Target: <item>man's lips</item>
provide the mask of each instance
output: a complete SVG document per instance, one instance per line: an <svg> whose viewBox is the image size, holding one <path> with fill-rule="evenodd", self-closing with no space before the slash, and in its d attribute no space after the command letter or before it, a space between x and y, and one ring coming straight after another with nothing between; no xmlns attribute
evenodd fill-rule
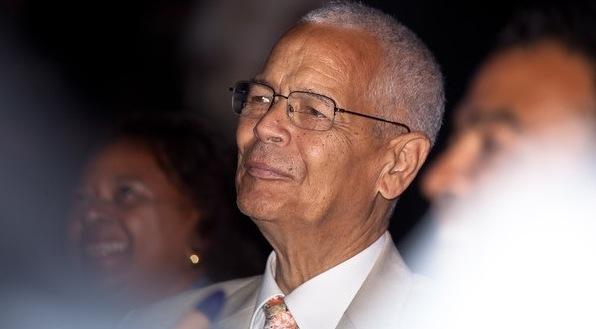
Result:
<svg viewBox="0 0 596 329"><path fill-rule="evenodd" d="M285 180L293 178L291 175L281 170L274 167L268 165L262 162L254 161L246 161L244 166L248 174L254 177L263 179L276 180Z"/></svg>

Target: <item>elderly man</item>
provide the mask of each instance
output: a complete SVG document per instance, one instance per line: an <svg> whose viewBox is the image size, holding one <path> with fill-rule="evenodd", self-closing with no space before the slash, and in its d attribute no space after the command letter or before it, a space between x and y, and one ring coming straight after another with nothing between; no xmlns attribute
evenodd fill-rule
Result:
<svg viewBox="0 0 596 329"><path fill-rule="evenodd" d="M488 59L478 72L456 114L455 136L447 149L432 166L424 178L423 190L439 209L452 204L451 200L460 200L471 195L473 190L480 188L485 180L489 178L493 168L508 159L508 155L523 141L559 130L571 121L592 121L596 112L596 78L595 73L596 43L594 10L584 9L571 5L551 9L537 9L519 13L503 32L497 49ZM561 133L568 143L578 138L572 138L577 131Z"/></svg>
<svg viewBox="0 0 596 329"><path fill-rule="evenodd" d="M403 314L420 289L420 279L410 272L400 257L387 230L389 219L398 198L412 181L425 160L439 128L444 105L442 77L437 64L424 44L408 29L380 11L357 3L344 2L330 4L307 14L275 45L262 71L251 80L238 82L233 89L233 109L239 116L238 130L237 204L244 213L250 216L273 247L263 276L224 283L201 291L160 309L181 310L218 289L226 290L227 302L215 325L219 328L315 328L398 328ZM144 324L169 326L176 323L174 315L165 320L158 315L159 308L149 312L156 315Z"/></svg>

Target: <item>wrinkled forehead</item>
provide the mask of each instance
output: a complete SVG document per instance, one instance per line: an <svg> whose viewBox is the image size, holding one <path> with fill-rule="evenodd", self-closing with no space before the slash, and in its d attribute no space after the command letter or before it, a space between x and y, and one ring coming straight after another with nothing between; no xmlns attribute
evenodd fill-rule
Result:
<svg viewBox="0 0 596 329"><path fill-rule="evenodd" d="M371 59L371 55L376 55L379 47L378 41L372 34L357 27L343 26L339 26L321 23L300 23L285 33L275 46L273 51L285 48L293 52L305 49L310 49L324 50L328 52L341 54L352 59L366 60Z"/></svg>
<svg viewBox="0 0 596 329"><path fill-rule="evenodd" d="M274 79L281 79L308 74L319 79L327 79L336 80L345 84L360 84L371 81L380 63L381 51L378 41L370 34L358 29L334 26L326 24L305 23L295 26L280 39L273 49L260 76L266 75ZM279 81L271 81L275 84Z"/></svg>

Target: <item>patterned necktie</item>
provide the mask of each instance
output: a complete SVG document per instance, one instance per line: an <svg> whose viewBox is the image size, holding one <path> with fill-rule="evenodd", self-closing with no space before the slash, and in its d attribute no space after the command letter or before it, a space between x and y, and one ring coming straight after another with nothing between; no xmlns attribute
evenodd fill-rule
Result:
<svg viewBox="0 0 596 329"><path fill-rule="evenodd" d="M264 313L266 318L265 322L264 329L298 329L296 322L289 311L284 301L284 296L276 296L269 299L263 306Z"/></svg>

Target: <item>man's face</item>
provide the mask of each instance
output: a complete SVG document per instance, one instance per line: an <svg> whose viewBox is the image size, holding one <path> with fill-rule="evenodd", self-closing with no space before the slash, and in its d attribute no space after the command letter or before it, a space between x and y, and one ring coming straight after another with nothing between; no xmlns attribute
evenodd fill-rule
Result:
<svg viewBox="0 0 596 329"><path fill-rule="evenodd" d="M238 163L236 180L239 208L256 221L272 222L278 224L307 225L322 223L335 218L365 218L377 193L378 168L380 161L376 155L382 144L372 136L373 121L354 116L337 113L332 129L325 131L306 130L293 125L286 113L287 104L285 98L277 97L276 102L261 119L241 118L237 129ZM255 79L272 87L277 94L287 95L293 91L308 91L327 96L333 99L338 107L362 113L375 114L375 105L367 95L367 86L379 62L380 48L375 40L363 32L320 25L302 25L295 28L280 40L272 52L263 70Z"/></svg>
<svg viewBox="0 0 596 329"><path fill-rule="evenodd" d="M456 114L456 132L447 149L432 166L423 181L423 190L431 200L437 201L464 196L490 173L490 168L505 160L507 153L526 137L539 136L591 109L595 105L592 73L589 65L582 57L572 53L552 42L544 42L527 48L513 49L498 54L488 61L474 79L468 93Z"/></svg>

